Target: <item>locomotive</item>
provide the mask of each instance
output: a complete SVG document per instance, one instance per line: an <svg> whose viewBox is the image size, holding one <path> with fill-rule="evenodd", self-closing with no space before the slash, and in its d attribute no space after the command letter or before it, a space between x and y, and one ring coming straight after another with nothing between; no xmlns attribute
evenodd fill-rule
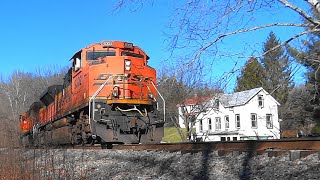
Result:
<svg viewBox="0 0 320 180"><path fill-rule="evenodd" d="M163 116L159 112L157 94L164 100L156 87L156 70L148 65L149 57L142 49L132 43L117 41L102 41L104 42L94 43L82 49L74 54L71 58L72 66L66 74L62 85L53 85L47 88L40 97L39 101L35 102L30 106L29 110L21 114L19 120L22 145L64 144L83 145L92 145L98 143L123 143L127 144L136 143L159 143L163 137L164 131L164 111Z"/></svg>

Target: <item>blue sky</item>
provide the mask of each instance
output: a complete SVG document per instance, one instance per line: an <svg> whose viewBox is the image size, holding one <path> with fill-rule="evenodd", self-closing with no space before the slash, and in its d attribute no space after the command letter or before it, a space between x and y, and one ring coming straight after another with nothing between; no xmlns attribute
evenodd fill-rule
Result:
<svg viewBox="0 0 320 180"><path fill-rule="evenodd" d="M66 1L62 0L51 1L33 0L12 0L1 2L0 11L0 37L1 41L0 46L0 74L7 75L14 70L19 69L25 71L31 71L38 67L46 67L52 65L64 66L69 64L68 59L78 50L94 42L99 42L103 40L122 40L132 42L145 50L152 59L153 63L162 58L163 54L163 44L162 33L163 27L166 21L167 9L160 6L154 9L146 9L132 13L127 12L112 13L114 6L114 1L104 0L91 1L77 0L70 0Z"/></svg>
<svg viewBox="0 0 320 180"><path fill-rule="evenodd" d="M53 65L64 66L69 64L69 58L80 49L92 43L104 40L121 40L134 43L142 48L151 58L150 64L157 68L168 58L169 53L166 49L164 30L172 18L171 15L173 9L166 0L157 1L151 6L147 4L141 9L135 12L129 12L127 8L117 13L112 13L116 0L98 0L94 1L76 0L58 0L54 1L32 0L13 0L1 2L0 9L0 74L7 76L14 70L20 70L31 72L39 67L49 67ZM227 39L223 48L231 53L238 49L243 49L243 39L252 39L247 42L252 46L247 51L248 55L256 50L261 52L261 44L256 44L250 43L256 40L264 41L271 30L275 31L277 36L284 39L293 34L295 30L283 29L266 29L254 35L245 35L241 38L233 38ZM257 21L264 23L269 21L290 20L297 17L284 12L281 17L275 16L270 16L266 18L263 14L257 16ZM228 71L230 66L226 66L224 59L217 61L216 68L221 73ZM240 65L244 63L246 59L244 59Z"/></svg>

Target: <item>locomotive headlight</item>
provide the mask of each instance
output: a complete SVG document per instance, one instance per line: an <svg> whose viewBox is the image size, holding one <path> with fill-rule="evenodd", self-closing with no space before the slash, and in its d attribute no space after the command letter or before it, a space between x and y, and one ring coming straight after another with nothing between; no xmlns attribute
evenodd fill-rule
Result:
<svg viewBox="0 0 320 180"><path fill-rule="evenodd" d="M118 95L118 91L114 90L113 89L112 94L114 97L118 97L119 93Z"/></svg>
<svg viewBox="0 0 320 180"><path fill-rule="evenodd" d="M125 69L126 71L130 71L131 69L131 60L127 59L125 59Z"/></svg>
<svg viewBox="0 0 320 180"><path fill-rule="evenodd" d="M125 65L128 66L132 65L131 64L131 61L127 59L125 61Z"/></svg>

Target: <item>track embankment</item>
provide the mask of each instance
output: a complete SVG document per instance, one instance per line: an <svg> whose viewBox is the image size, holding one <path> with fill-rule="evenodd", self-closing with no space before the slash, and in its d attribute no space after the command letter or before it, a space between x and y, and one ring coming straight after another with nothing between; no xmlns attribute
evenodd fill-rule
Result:
<svg viewBox="0 0 320 180"><path fill-rule="evenodd" d="M125 150L145 150L168 151L194 152L209 151L217 151L221 154L243 152L252 152L255 154L261 154L267 152L273 152L273 154L280 154L283 152L291 151L295 151L308 152L320 152L320 138L299 138L295 139L290 139L268 140L257 140L245 141L211 142L196 142L174 143L146 144L115 145L99 146L90 146L72 147L75 149L102 149Z"/></svg>

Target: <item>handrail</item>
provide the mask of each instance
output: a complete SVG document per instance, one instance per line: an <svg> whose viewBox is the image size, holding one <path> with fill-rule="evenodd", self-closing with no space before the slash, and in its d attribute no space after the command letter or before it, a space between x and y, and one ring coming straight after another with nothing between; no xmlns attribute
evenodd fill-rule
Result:
<svg viewBox="0 0 320 180"><path fill-rule="evenodd" d="M89 102L89 121L90 127L92 130L91 119L91 101L92 103L93 109L95 106L94 107L95 103L95 99L96 97L101 91L105 86L109 80L112 76L110 75L107 79L98 89L90 99ZM95 122L94 117L94 111L92 114L92 118Z"/></svg>
<svg viewBox="0 0 320 180"><path fill-rule="evenodd" d="M165 100L164 99L160 92L158 90L152 80L151 83L159 95L163 101L163 107L164 119L164 123L166 120L165 116L166 114L166 109L165 111L166 107Z"/></svg>

